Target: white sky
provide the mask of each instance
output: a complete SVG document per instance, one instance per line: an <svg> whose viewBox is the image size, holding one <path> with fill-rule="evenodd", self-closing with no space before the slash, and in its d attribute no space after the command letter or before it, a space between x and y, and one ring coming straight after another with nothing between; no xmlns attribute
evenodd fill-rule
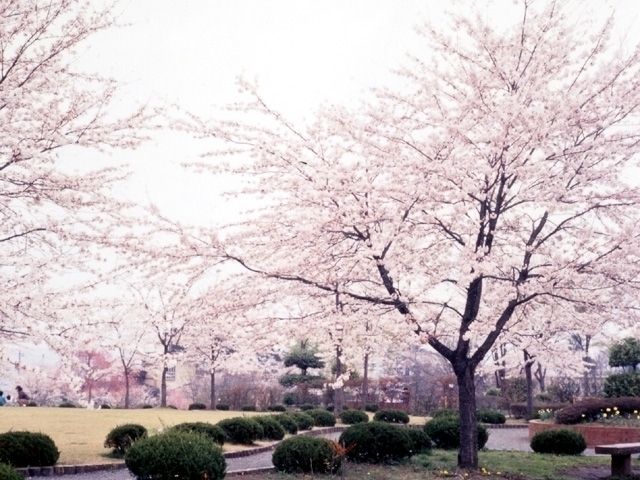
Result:
<svg viewBox="0 0 640 480"><path fill-rule="evenodd" d="M324 103L337 103L349 106L357 105L370 87L390 84L395 80L390 70L401 65L407 52L419 54L421 45L413 27L427 21L442 23L444 5L457 3L463 9L465 1L410 0L169 0L120 0L117 10L122 27L103 32L90 40L76 62L76 67L95 71L118 79L122 85L119 108L129 108L141 103L175 103L188 110L206 116L217 107L237 100L236 80L240 75L251 81L257 81L264 98L277 110L298 121L311 114ZM155 202L166 215L205 225L214 225L217 219L225 220L238 207L220 201L215 194L224 182L185 173L177 165L183 161L196 158L204 145L178 136L164 134L138 151L114 154L115 161L132 165L137 173L123 191L130 199ZM616 10L621 32L639 32L640 0L562 0L577 4L576 13L587 20L594 16L584 8L585 2L594 5L596 17L604 17L612 5ZM504 22L503 16L515 3L511 0L486 0L485 14L497 23Z"/></svg>

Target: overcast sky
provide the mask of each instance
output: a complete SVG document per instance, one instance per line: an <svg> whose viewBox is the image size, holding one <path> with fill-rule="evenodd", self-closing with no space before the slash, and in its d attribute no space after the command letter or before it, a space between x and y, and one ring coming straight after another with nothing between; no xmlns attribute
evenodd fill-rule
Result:
<svg viewBox="0 0 640 480"><path fill-rule="evenodd" d="M251 81L257 81L264 98L279 111L296 120L304 119L324 103L337 103L348 106L357 105L370 87L389 84L395 80L390 70L401 65L407 51L419 55L421 46L413 27L427 21L438 24L443 21L443 5L456 4L463 8L466 1L401 0L121 0L117 7L119 27L102 33L90 40L76 62L77 68L94 70L121 81L120 108L142 103L175 104L202 116L237 99L236 79L241 75ZM202 144L164 134L138 151L114 155L115 160L133 165L137 175L126 186L126 194L135 200L155 202L167 215L207 225L215 225L215 219L224 219L233 206L222 203L211 193L222 187L209 179L180 173L177 164L196 157L202 150ZM619 22L619 35L639 36L640 0L601 1L562 0L573 2L577 16L585 21L605 17L614 6ZM511 0L486 1L485 16L496 23L504 23L506 14L515 3ZM586 2L594 6L593 14L583 7Z"/></svg>

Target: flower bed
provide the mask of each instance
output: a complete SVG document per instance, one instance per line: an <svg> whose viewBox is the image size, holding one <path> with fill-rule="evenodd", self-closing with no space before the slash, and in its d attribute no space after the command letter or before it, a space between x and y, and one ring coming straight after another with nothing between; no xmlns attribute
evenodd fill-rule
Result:
<svg viewBox="0 0 640 480"><path fill-rule="evenodd" d="M609 426L599 423L583 423L570 425L551 423L532 419L529 423L529 439L533 438L534 435L540 432L559 429L569 429L581 433L585 439L588 447L592 447L596 445L619 443L631 443L640 442L640 427Z"/></svg>

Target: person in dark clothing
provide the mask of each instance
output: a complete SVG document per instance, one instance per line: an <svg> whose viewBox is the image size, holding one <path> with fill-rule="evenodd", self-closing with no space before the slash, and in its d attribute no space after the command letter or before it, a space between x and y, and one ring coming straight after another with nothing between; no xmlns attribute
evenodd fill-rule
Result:
<svg viewBox="0 0 640 480"><path fill-rule="evenodd" d="M29 400L29 396L26 393L21 386L16 386L16 390L18 393L17 403L21 406L26 406Z"/></svg>

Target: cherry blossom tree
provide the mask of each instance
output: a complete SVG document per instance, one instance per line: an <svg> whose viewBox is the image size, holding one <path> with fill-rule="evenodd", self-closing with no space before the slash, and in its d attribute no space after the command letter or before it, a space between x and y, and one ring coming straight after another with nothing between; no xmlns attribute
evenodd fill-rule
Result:
<svg viewBox="0 0 640 480"><path fill-rule="evenodd" d="M140 127L147 115L141 110L118 117L108 110L116 91L117 81L77 70L74 66L79 47L95 34L114 25L110 8L95 8L95 3L88 0L17 0L1 2L0 10L0 126L3 140L0 150L0 274L3 280L0 301L0 333L3 337L42 334L57 317L58 307L50 304L57 294L50 289L49 279L60 268L69 267L74 261L71 249L80 254L74 262L87 255L86 245L77 243L89 230L105 222L109 212L119 207L108 194L108 186L123 175L119 171L89 161L89 149L136 146L142 139Z"/></svg>
<svg viewBox="0 0 640 480"><path fill-rule="evenodd" d="M554 304L563 306L549 321L569 330L577 321L596 330L603 320L635 306L632 293L638 282L638 189L624 180L635 166L640 137L637 126L640 97L640 49L636 46L615 48L612 18L600 28L573 20L569 6L524 0L507 27L497 26L471 8L453 15L439 28L423 27L427 55L417 57L400 71L400 81L392 87L381 88L369 105L354 113L337 107L327 108L312 125L295 125L269 106L251 85L247 89L249 101L234 105L226 120L207 121L191 118L191 126L201 136L224 142L220 154L230 160L225 172L245 177L242 193L261 204L224 235L224 245L211 240L208 252L224 250L220 255L258 275L304 285L362 302L393 308L406 320L406 327L450 362L457 380L461 421L459 467L474 468L478 466L475 427L475 375L478 367L504 332L520 329L530 315L518 315Z"/></svg>

